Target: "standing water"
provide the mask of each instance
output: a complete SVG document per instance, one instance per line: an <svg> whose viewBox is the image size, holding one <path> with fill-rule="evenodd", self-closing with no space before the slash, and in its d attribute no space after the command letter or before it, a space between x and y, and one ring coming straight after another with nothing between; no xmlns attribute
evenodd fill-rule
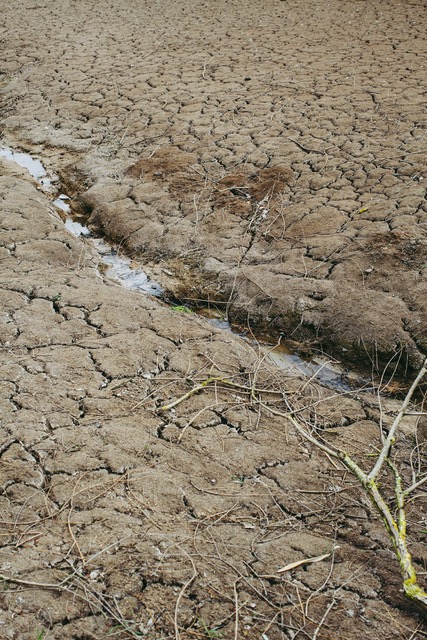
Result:
<svg viewBox="0 0 427 640"><path fill-rule="evenodd" d="M64 221L65 227L76 237L85 237L97 251L103 264L107 266L106 275L121 284L127 289L141 291L158 297L162 295L163 291L159 284L150 280L146 273L140 268L131 266L131 259L125 256L121 256L115 249L101 238L94 236L86 225L86 219L81 216L73 215L70 204L70 199L66 194L60 193L52 202L62 213L61 217ZM0 157L13 161L21 167L27 169L33 178L49 193L54 194L60 178L55 174L48 174L42 163L25 152L17 152L3 145L0 149Z"/></svg>
<svg viewBox="0 0 427 640"><path fill-rule="evenodd" d="M70 198L65 194L56 195L59 178L56 174L48 174L41 162L24 152L17 152L3 145L0 149L0 156L17 164L21 167L27 169L33 178L42 186L43 190L54 196L53 203L55 207L61 211L61 216L68 231L76 237L83 237L96 249L102 264L106 265L106 275L128 289L142 292L158 297L162 297L163 289L159 284L151 280L141 268L132 265L132 260L126 256L120 255L116 249L102 238L94 236L86 224L87 218L73 214L70 204ZM340 391L348 391L352 388L343 380L343 373L338 366L323 358L315 358L305 361L283 345L274 345L255 341L268 360L279 368L290 372L301 373L310 378L316 379L327 386ZM233 330L226 320L217 318L211 316L208 320L216 327L228 331ZM206 316L206 310L200 314Z"/></svg>

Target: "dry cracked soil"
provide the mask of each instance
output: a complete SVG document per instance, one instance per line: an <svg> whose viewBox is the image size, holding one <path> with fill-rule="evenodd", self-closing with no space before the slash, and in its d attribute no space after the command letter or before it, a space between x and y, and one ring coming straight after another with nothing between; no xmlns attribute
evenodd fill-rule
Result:
<svg viewBox="0 0 427 640"><path fill-rule="evenodd" d="M354 476L300 435L285 414L290 413L325 442L348 452L368 470L401 404L389 391L407 387L426 356L427 344L426 4L422 1L312 0L219 1L9 0L1 12L0 123L2 145L33 154L61 178L57 189L70 195L74 212L87 217L89 226L135 260L163 287L175 305L118 286L107 277L92 243L68 233L51 194L13 162L0 158L0 340L2 357L0 363L0 637L9 640L81 640L113 638L260 640L420 640L427 637L422 615L403 595L401 573L386 529ZM307 350L326 350L349 367L356 365L380 371L391 362L381 383L343 392L274 366L256 344L183 309L207 305L254 334L302 341ZM392 451L406 487L415 485L426 469L427 422L421 393L405 418ZM425 493L416 486L407 502L408 542L421 587L425 587L427 522ZM378 483L394 515L393 484L385 469Z"/></svg>

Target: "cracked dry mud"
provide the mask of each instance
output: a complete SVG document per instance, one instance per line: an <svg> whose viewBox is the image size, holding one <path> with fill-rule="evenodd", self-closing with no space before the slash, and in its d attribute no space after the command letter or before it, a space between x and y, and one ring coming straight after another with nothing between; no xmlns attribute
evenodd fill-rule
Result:
<svg viewBox="0 0 427 640"><path fill-rule="evenodd" d="M159 639L221 638L418 639L426 636L419 614L402 598L400 573L387 535L368 501L345 471L295 436L291 424L252 405L247 393L215 385L166 412L161 408L210 375L231 377L237 383L281 390L309 408L331 443L348 449L363 464L380 444L380 420L387 428L399 404L370 392L340 395L270 367L251 345L193 315L181 314L148 297L124 290L103 278L92 246L68 234L49 198L22 169L0 161L1 245L0 249L1 345L1 588L0 637L17 640L145 637ZM77 209L91 213L90 223L146 263L148 271L182 301L206 300L228 310L230 318L291 337L308 339L346 357L381 363L401 348L411 369L417 368L427 347L426 316L425 47L426 8L424 2L279 2L107 2L11 0L2 10L1 126L4 143L39 156L62 180ZM425 463L426 426L417 416L407 416L397 445L404 477L410 484L412 469ZM410 548L422 583L427 565L425 503L421 497L408 503ZM279 575L276 570L291 562L329 553L324 560Z"/></svg>
<svg viewBox="0 0 427 640"><path fill-rule="evenodd" d="M90 8L79 2L47 6L12 2L4 17L6 105L10 110L3 126L17 141L51 149L50 160L93 213L92 221L131 252L141 253L168 286L186 300L208 299L220 305L230 300L229 313L233 319L267 324L270 332L316 340L340 356L385 360L401 347L414 368L427 345L425 132L425 6L423 2L343 2L318 2L309 9L301 2L224 2L212 7L207 3L177 2L173 7L133 2L125 4L101 2ZM263 173L276 168L284 172L277 180Z"/></svg>

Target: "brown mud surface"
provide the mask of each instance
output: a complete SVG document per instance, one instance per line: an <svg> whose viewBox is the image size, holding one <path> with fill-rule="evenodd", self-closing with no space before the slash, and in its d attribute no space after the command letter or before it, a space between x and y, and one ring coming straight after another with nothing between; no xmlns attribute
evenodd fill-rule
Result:
<svg viewBox="0 0 427 640"><path fill-rule="evenodd" d="M427 348L426 127L426 7L424 2L315 1L309 5L300 1L194 3L98 2L93 5L77 1L52 3L10 2L3 12L5 131L14 142L49 151L49 161L93 213L92 223L157 269L157 277L183 300L206 300L226 308L231 319L263 325L287 337L311 339L339 356L385 361L400 348L414 368Z"/></svg>
<svg viewBox="0 0 427 640"><path fill-rule="evenodd" d="M286 413L290 405L331 444L349 451L367 469L399 407L399 402L368 390L343 394L273 368L255 347L191 314L180 313L149 297L125 290L102 277L92 245L68 234L49 196L17 165L0 159L1 244L0 249L0 403L0 638L19 640L137 638L188 640L193 638L350 640L427 638L420 615L403 596L399 567L386 531L354 477L295 433L292 423L258 404L257 397ZM91 213L90 223L143 261L160 282L184 301L205 301L227 311L231 319L331 348L341 355L380 362L402 349L410 368L418 367L427 348L427 210L425 173L426 107L425 2L245 2L45 1L13 0L2 7L1 128L5 145L30 151L60 176L77 209ZM395 458L408 487L424 472L427 435L425 416L407 415L398 438ZM415 493L407 504L409 546L422 585L427 571L425 494ZM234 388L219 381L168 410L163 408L210 376L231 378ZM287 564L310 558L319 560L278 573ZM392 497L390 478L380 477L381 490Z"/></svg>

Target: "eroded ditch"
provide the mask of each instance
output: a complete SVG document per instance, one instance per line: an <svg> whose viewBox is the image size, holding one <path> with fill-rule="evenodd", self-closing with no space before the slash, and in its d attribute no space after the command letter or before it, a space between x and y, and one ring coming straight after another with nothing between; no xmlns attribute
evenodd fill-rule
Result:
<svg viewBox="0 0 427 640"><path fill-rule="evenodd" d="M200 308L193 308L176 304L176 300L172 301L168 298L161 284L151 279L138 262L120 252L119 248L111 244L100 234L90 228L90 215L83 215L74 211L71 205L71 198L66 194L61 192L59 176L46 170L42 161L25 152L15 150L3 144L0 148L0 156L27 170L38 183L41 189L48 194L67 230L76 237L90 243L99 255L99 269L103 276L115 281L126 289L153 296L172 306L178 312L196 313L218 329L230 331L257 346L270 363L282 370L299 374L318 380L326 386L342 392L348 391L367 383L359 375L343 368L336 362L329 359L322 355L305 358L300 356L286 341L276 344L252 334L248 335L244 328L230 325L226 318L218 314L216 310L208 307Z"/></svg>

